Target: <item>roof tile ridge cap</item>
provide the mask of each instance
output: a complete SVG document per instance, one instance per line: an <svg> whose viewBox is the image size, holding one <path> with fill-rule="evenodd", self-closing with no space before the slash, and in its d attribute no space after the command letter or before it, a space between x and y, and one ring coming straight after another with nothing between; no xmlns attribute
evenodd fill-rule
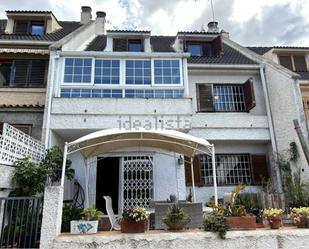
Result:
<svg viewBox="0 0 309 249"><path fill-rule="evenodd" d="M284 74L287 74L292 77L300 77L299 74L295 73L276 63L271 60L264 57L263 56L256 53L246 47L242 46L239 44L225 37L222 37L223 42L237 51L248 58L258 63L259 64L266 64L278 70Z"/></svg>
<svg viewBox="0 0 309 249"><path fill-rule="evenodd" d="M62 38L56 42L49 46L49 47L51 50L60 48L64 44L71 40L75 35L87 28L95 22L92 20L87 23L83 25L82 25L73 31L66 35Z"/></svg>

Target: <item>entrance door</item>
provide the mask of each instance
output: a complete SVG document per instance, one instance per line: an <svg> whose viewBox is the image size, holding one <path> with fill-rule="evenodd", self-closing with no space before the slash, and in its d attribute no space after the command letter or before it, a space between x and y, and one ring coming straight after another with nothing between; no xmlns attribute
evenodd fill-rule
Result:
<svg viewBox="0 0 309 249"><path fill-rule="evenodd" d="M106 215L105 201L103 196L110 196L112 200L112 205L114 213L118 215L118 209L119 187L119 175L120 157L108 157L104 158L98 158L97 169L96 192L96 207L100 210Z"/></svg>
<svg viewBox="0 0 309 249"><path fill-rule="evenodd" d="M122 171L122 187L123 203L122 208L141 207L148 208L150 200L153 198L153 157L149 156L123 156Z"/></svg>

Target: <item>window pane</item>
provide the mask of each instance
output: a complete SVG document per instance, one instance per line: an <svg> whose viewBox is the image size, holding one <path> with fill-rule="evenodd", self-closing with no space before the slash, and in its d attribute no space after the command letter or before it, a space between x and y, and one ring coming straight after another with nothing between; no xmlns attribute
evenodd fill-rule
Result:
<svg viewBox="0 0 309 249"><path fill-rule="evenodd" d="M229 154L222 155L218 154L215 156L216 162L216 167L217 183L221 185L229 185L246 184L251 185L251 169L250 156L247 154L237 154L227 155ZM200 164L201 176L205 184L209 185L213 183L213 178L212 161L210 156L206 155L200 155Z"/></svg>
<svg viewBox="0 0 309 249"><path fill-rule="evenodd" d="M31 30L31 34L34 35L43 35L44 33L44 26L40 25L32 25Z"/></svg>
<svg viewBox="0 0 309 249"><path fill-rule="evenodd" d="M10 61L2 61L4 62L0 62L0 87L2 87L9 86L10 82L10 78L11 72L12 62Z"/></svg>
<svg viewBox="0 0 309 249"><path fill-rule="evenodd" d="M188 51L191 55L192 56L202 56L202 52L201 45L199 44L189 44L188 47Z"/></svg>
<svg viewBox="0 0 309 249"><path fill-rule="evenodd" d="M232 111L230 112L244 111L246 110L245 105L245 98L243 89L243 85L214 85L213 88L214 103L215 111Z"/></svg>
<svg viewBox="0 0 309 249"><path fill-rule="evenodd" d="M95 84L118 84L120 83L119 78L120 80L120 64L119 60L96 60L95 65Z"/></svg>
<svg viewBox="0 0 309 249"><path fill-rule="evenodd" d="M155 84L181 84L180 79L180 65L179 60L155 60L154 63L154 68Z"/></svg>
<svg viewBox="0 0 309 249"><path fill-rule="evenodd" d="M142 52L142 41L140 40L129 40L128 49L129 52Z"/></svg>
<svg viewBox="0 0 309 249"><path fill-rule="evenodd" d="M64 78L64 82L67 83L90 83L91 81L92 61L92 59L76 58L66 58L65 61Z"/></svg>
<svg viewBox="0 0 309 249"><path fill-rule="evenodd" d="M127 60L126 63L126 84L135 84L140 85L151 84L151 65L150 60Z"/></svg>

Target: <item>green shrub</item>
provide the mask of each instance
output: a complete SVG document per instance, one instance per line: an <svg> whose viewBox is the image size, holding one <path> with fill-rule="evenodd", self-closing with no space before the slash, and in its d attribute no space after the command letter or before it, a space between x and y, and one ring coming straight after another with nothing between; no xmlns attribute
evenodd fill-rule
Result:
<svg viewBox="0 0 309 249"><path fill-rule="evenodd" d="M82 219L82 215L83 209L81 208L75 208L71 206L67 205L63 207L62 219L62 223L61 230L63 232L70 232L70 221L73 220L80 220Z"/></svg>
<svg viewBox="0 0 309 249"><path fill-rule="evenodd" d="M174 230L182 229L182 228L190 222L190 218L188 214L184 212L182 208L180 208L177 204L173 204L168 210L168 212L166 216L163 220L163 222L167 225L169 229Z"/></svg>
<svg viewBox="0 0 309 249"><path fill-rule="evenodd" d="M227 232L229 228L225 217L222 213L214 212L213 213L206 215L203 223L205 231L209 231L211 232L218 233L219 237L223 239L225 239L226 233Z"/></svg>

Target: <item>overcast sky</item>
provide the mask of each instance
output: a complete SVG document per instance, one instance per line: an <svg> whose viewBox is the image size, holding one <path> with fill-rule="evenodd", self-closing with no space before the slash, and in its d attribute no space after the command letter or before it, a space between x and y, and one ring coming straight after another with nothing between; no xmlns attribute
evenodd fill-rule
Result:
<svg viewBox="0 0 309 249"><path fill-rule="evenodd" d="M127 29L151 30L153 34L174 35L179 31L188 31L199 30L203 27L207 30L207 23L212 20L211 9L209 0L0 0L0 18L5 18L5 10L51 10L59 20L73 20L78 21L80 17L80 7L84 5L91 6L93 11L93 17L96 11L105 11L107 15L107 28L112 29L116 28ZM243 45L294 45L309 46L309 0L213 0L215 16L215 20L219 22L219 27L229 32L231 39Z"/></svg>

